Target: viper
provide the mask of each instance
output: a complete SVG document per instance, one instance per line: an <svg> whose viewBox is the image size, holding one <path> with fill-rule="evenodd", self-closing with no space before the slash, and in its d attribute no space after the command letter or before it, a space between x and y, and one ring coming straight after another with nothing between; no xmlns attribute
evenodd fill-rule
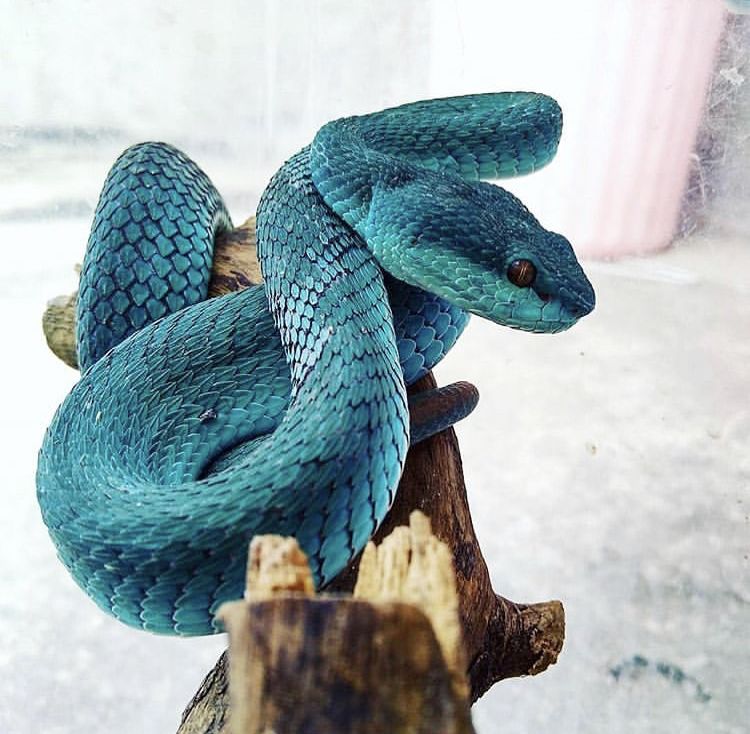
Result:
<svg viewBox="0 0 750 734"><path fill-rule="evenodd" d="M545 229L514 195L484 180L526 174L546 164L556 152L562 124L560 108L549 96L518 92L430 100L330 122L273 176L257 208L257 243L264 285L206 301L214 239L232 225L226 207L205 173L184 154L164 143L145 143L126 150L110 170L98 202L81 275L77 312L77 348L82 377L58 410L45 435L38 462L37 493L43 517L60 558L78 584L101 607L129 625L161 633L206 634L217 630L214 614L220 602L242 596L248 540L258 533L294 535L309 557L317 585L324 586L359 553L380 524L393 500L409 444L442 427L422 424L411 429L406 387L432 368L454 344L472 313L513 328L550 333L565 330L594 308L594 293L566 238Z"/></svg>

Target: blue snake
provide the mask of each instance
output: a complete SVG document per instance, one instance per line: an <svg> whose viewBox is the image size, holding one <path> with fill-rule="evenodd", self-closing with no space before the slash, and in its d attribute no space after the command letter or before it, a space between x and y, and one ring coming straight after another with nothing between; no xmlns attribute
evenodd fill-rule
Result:
<svg viewBox="0 0 750 734"><path fill-rule="evenodd" d="M102 608L129 625L160 633L205 634L218 630L213 616L221 601L242 597L248 540L258 533L294 535L309 557L317 585L324 586L358 554L381 523L394 497L411 437L406 387L437 364L462 332L470 312L507 326L537 332L560 332L594 307L594 293L565 237L545 230L516 197L483 180L525 174L549 162L556 150L563 122L558 105L547 96L521 92L480 95L426 101L328 123L274 175L257 208L257 240L264 285L206 301L214 238L232 226L222 199L201 169L177 149L162 143L145 143L126 150L110 170L98 202L82 270L77 310L77 348L82 377L56 413L45 435L38 462L37 493L43 517L62 562L85 592ZM423 425L412 431L412 443L438 428Z"/></svg>

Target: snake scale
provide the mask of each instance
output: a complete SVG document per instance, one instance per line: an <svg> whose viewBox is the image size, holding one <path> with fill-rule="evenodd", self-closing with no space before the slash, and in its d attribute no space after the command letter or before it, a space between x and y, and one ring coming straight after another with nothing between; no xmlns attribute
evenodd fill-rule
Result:
<svg viewBox="0 0 750 734"><path fill-rule="evenodd" d="M242 596L248 539L258 533L294 535L308 555L319 587L329 581L362 549L384 517L394 497L411 437L406 387L438 363L459 336L471 312L501 324L536 332L563 331L594 308L594 294L566 239L544 229L515 196L483 180L527 173L549 162L556 150L563 120L558 105L545 95L517 92L430 100L328 123L272 177L257 209L258 254L265 284L215 299L206 300L214 237L232 225L220 195L196 164L168 144L147 142L124 151L108 174L95 214L82 272L77 311L77 348L82 377L57 411L46 433L38 460L37 492L42 514L60 558L75 580L99 606L127 624L155 632L189 635L215 632L214 613L222 601ZM416 427L412 441L437 430L435 426Z"/></svg>

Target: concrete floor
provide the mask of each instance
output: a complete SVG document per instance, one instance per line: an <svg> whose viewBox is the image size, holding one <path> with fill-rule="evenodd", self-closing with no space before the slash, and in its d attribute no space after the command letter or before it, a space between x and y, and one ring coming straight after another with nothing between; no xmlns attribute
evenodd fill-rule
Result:
<svg viewBox="0 0 750 734"><path fill-rule="evenodd" d="M476 413L458 428L477 530L498 592L519 602L562 598L567 612L567 641L559 663L539 677L500 683L474 708L479 732L679 732L691 734L747 732L750 662L750 409L746 400L750 378L750 250L744 242L713 239L695 240L657 257L587 267L598 294L597 310L568 333L548 338L507 331L476 319L437 375L440 382L468 378L483 395ZM34 468L43 430L76 375L46 352L38 320L47 298L75 287L71 267L86 239L88 222L76 219L66 222L1 224L0 237L7 246L23 243L0 275L0 310L6 342L15 345L15 360L3 360L3 419L0 424L5 473L0 554L0 731L8 734L94 731L160 733L175 730L183 707L225 644L222 638L185 640L158 638L129 629L103 615L80 593L56 559L35 505Z"/></svg>

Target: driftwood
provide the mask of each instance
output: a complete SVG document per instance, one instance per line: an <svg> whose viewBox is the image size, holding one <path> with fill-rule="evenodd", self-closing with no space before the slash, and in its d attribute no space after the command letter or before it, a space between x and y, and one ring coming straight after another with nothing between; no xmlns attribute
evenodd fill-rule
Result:
<svg viewBox="0 0 750 734"><path fill-rule="evenodd" d="M517 604L495 594L473 529L464 482L460 455L455 433L450 428L410 449L395 502L374 540L378 543L398 526L407 525L412 511L420 510L430 519L433 534L450 548L455 569L459 611L471 701L476 700L500 679L540 673L557 660L564 639L564 612L560 602L552 601L533 604ZM210 295L219 295L260 281L260 273L255 255L254 222L253 217L240 228L217 239ZM179 734L225 731L224 727L228 703L227 682L227 657L225 652L186 708ZM51 302L44 317L44 330L51 350L70 365L75 366L73 329L75 296ZM358 558L325 591L351 592L354 588L359 562ZM409 389L412 395L435 386L433 375L428 375Z"/></svg>
<svg viewBox="0 0 750 734"><path fill-rule="evenodd" d="M434 734L473 734L450 550L430 533L429 521L420 513L414 512L408 528L400 527L377 548L371 543L364 554L354 595L315 595L307 559L293 539L262 535L250 544L246 599L225 604L218 613L229 634L229 683L230 702L229 731L233 734L259 734L263 732L323 732L347 734Z"/></svg>

